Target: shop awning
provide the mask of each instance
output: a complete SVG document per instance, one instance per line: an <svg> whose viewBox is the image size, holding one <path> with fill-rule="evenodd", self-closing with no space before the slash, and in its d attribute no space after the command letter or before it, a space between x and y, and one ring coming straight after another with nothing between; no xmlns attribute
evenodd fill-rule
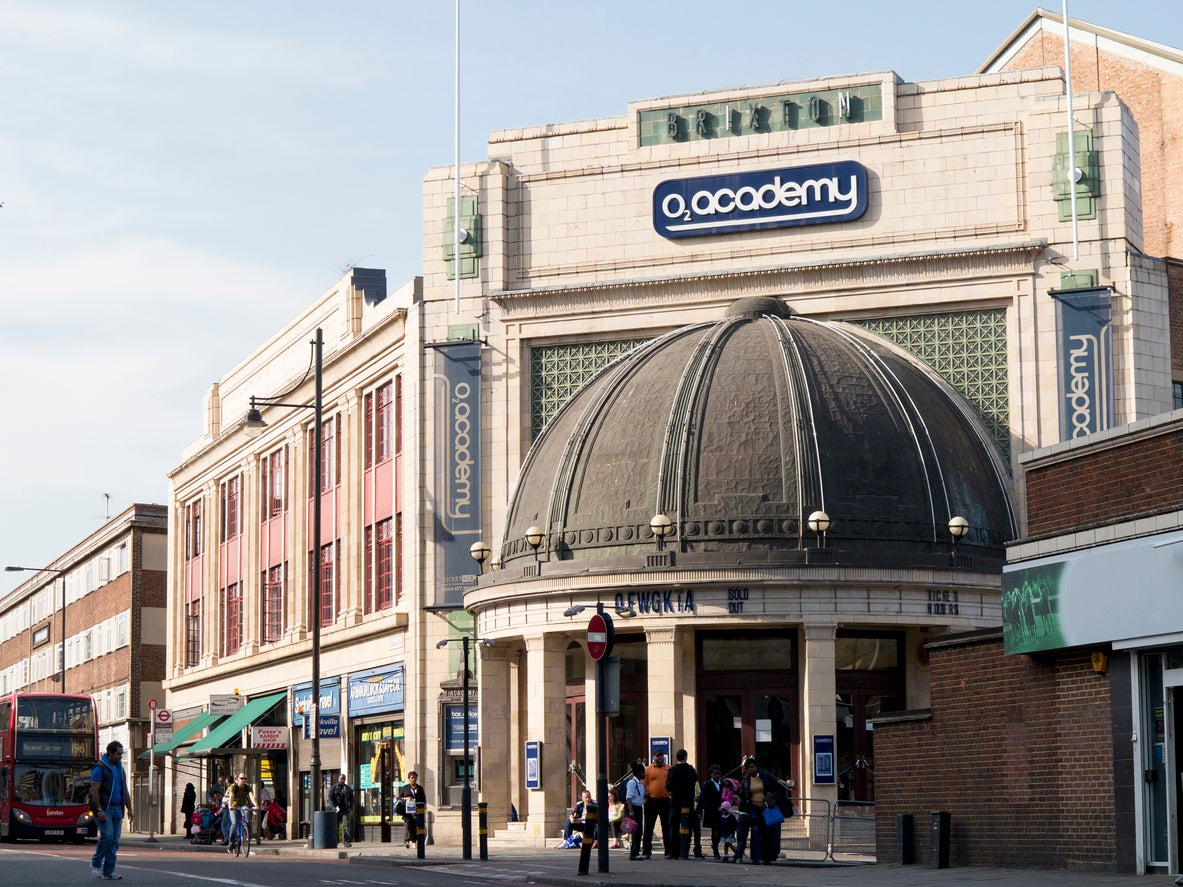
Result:
<svg viewBox="0 0 1183 887"><path fill-rule="evenodd" d="M190 757L214 753L236 738L243 729L267 714L274 705L287 698L287 691L252 700L236 713L228 717L205 737L187 750L184 755Z"/></svg>
<svg viewBox="0 0 1183 887"><path fill-rule="evenodd" d="M156 756L162 756L171 752L197 735L203 730L219 720L222 716L202 712L187 722L180 728L174 731L172 738L157 743L152 750ZM148 758L150 754L146 751L140 754L140 758Z"/></svg>

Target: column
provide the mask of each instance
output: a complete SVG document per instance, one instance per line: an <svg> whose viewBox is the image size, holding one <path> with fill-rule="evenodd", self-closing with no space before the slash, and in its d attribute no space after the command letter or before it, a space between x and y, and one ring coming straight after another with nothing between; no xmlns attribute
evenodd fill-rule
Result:
<svg viewBox="0 0 1183 887"><path fill-rule="evenodd" d="M480 658L479 673L479 715L480 755L479 790L474 796L474 805L479 801L489 802L489 829L504 827L508 819L510 787L517 772L513 765L512 742L517 732L512 725L511 682L511 663L518 653L500 642L492 649L477 644ZM474 827L474 844L478 834Z"/></svg>
<svg viewBox="0 0 1183 887"><path fill-rule="evenodd" d="M567 806L566 789L567 747L566 743L565 702L566 693L565 658L567 639L566 634L549 634L526 638L525 708L526 740L539 740L543 743L542 766L542 790L526 792L525 809L519 812L526 820L529 835L548 838L557 835L565 819Z"/></svg>
<svg viewBox="0 0 1183 887"><path fill-rule="evenodd" d="M794 794L807 798L825 799L836 805L838 797L837 785L814 785L812 781L812 738L814 734L835 734L836 702L835 648L836 623L804 624L802 633L804 640L804 673L802 687L802 723L801 744L803 759L800 770L801 782Z"/></svg>
<svg viewBox="0 0 1183 887"><path fill-rule="evenodd" d="M684 698L687 687L684 675L681 641L684 631L673 627L646 629L648 697L649 735L654 736L670 736L672 741L671 754L679 747L690 747L694 738L686 735L687 720L685 714Z"/></svg>

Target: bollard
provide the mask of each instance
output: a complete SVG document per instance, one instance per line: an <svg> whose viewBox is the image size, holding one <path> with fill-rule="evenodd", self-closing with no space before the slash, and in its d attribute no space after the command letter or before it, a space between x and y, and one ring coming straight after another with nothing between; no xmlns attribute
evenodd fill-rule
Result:
<svg viewBox="0 0 1183 887"><path fill-rule="evenodd" d="M679 819L680 841L680 859L688 859L690 856L691 832L691 821L690 806L684 804L681 809L681 814Z"/></svg>
<svg viewBox="0 0 1183 887"><path fill-rule="evenodd" d="M897 831L898 865L910 865L915 863L914 830L914 818L912 814L897 814Z"/></svg>
<svg viewBox="0 0 1183 887"><path fill-rule="evenodd" d="M479 849L479 858L482 860L488 860L488 816L487 812L488 802L478 802Z"/></svg>
<svg viewBox="0 0 1183 887"><path fill-rule="evenodd" d="M596 825L598 811L595 804L587 804L584 809L584 819L582 832L583 838L580 847L580 853L578 875L589 875L591 853L592 847L595 841Z"/></svg>
<svg viewBox="0 0 1183 887"><path fill-rule="evenodd" d="M950 813L945 811L932 811L932 836L931 853L929 861L929 868L949 868L950 822Z"/></svg>

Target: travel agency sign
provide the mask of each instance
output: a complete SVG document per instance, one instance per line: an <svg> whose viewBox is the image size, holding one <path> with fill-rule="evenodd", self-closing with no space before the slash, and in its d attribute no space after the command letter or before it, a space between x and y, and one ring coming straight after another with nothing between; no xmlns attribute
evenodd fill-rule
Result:
<svg viewBox="0 0 1183 887"><path fill-rule="evenodd" d="M865 167L853 160L834 163L715 176L668 180L659 184L653 193L653 225L658 234L667 239L846 221L859 219L867 210L867 175Z"/></svg>

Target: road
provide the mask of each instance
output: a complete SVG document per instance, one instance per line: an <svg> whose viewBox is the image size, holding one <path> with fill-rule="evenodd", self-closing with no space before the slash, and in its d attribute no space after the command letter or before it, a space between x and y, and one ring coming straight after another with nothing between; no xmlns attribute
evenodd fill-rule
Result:
<svg viewBox="0 0 1183 887"><path fill-rule="evenodd" d="M171 846L158 849L139 844L125 845L119 852L117 869L128 887L284 887L295 884L349 887L453 887L470 882L447 866L403 866L350 864L348 860L320 860L260 854L247 859L231 857L219 851L190 852ZM82 845L22 843L0 845L0 883L23 887L77 887L95 882L90 873L90 860L95 846L93 842ZM498 878L498 883L510 887L527 882ZM486 885L490 882L473 878L471 883Z"/></svg>

